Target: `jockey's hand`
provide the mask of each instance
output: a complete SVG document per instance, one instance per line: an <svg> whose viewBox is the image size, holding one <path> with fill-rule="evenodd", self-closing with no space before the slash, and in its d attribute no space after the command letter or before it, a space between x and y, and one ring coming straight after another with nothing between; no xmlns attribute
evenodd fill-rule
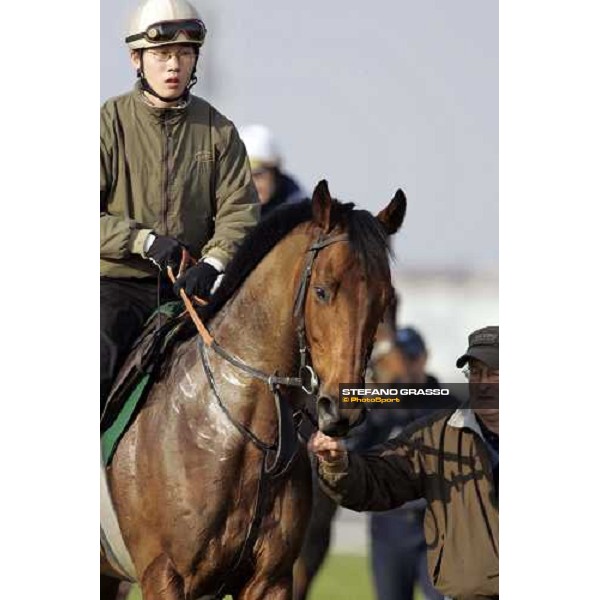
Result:
<svg viewBox="0 0 600 600"><path fill-rule="evenodd" d="M332 438L318 431L312 435L308 442L308 449L314 453L320 461L328 463L335 463L347 461L347 451L341 439Z"/></svg>
<svg viewBox="0 0 600 600"><path fill-rule="evenodd" d="M207 262L202 261L185 271L176 281L173 288L176 295L179 296L180 290L183 288L187 295L191 296L195 295L203 299L207 299L214 290L213 288L221 272L216 268Z"/></svg>
<svg viewBox="0 0 600 600"><path fill-rule="evenodd" d="M169 266L173 267L176 272L179 268L181 262L184 246L176 239L166 236L151 234L150 247L145 252L145 257L152 261L161 271L166 269Z"/></svg>

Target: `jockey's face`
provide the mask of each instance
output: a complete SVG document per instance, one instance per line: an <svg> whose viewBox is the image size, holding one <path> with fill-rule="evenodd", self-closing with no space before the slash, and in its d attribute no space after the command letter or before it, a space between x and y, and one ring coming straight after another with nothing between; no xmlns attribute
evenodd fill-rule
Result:
<svg viewBox="0 0 600 600"><path fill-rule="evenodd" d="M147 49L143 50L143 69L145 78L156 93L163 97L176 99L183 94L190 80L196 60L196 54L193 46L184 44L170 44L170 45ZM136 69L141 68L141 56L140 51L131 52L131 61Z"/></svg>

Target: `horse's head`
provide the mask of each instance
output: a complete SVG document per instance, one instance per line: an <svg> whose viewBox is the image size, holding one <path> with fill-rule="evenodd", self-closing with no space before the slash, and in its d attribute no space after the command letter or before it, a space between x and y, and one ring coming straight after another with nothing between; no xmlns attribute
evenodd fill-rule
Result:
<svg viewBox="0 0 600 600"><path fill-rule="evenodd" d="M406 210L406 200L402 191L398 190L388 206L375 217L367 211L354 210L352 204L342 204L331 198L326 181L321 181L314 190L312 201L313 227L317 236L311 247L315 253L304 296L305 302L304 312L306 339L313 367L318 375L317 406L319 429L330 436L344 436L362 414L355 408L342 408L339 403L339 383L363 384L366 366L377 329L388 303L394 298L389 266L388 237L400 229Z"/></svg>

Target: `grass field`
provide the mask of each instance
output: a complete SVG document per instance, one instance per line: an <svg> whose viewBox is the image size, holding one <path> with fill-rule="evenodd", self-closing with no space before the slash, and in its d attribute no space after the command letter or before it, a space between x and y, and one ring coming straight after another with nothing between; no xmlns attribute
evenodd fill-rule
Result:
<svg viewBox="0 0 600 600"><path fill-rule="evenodd" d="M368 557L339 554L329 556L314 583L309 600L375 600L375 595L373 590ZM143 600L137 587L132 589L127 600ZM421 600L422 596L417 594L414 600Z"/></svg>
<svg viewBox="0 0 600 600"><path fill-rule="evenodd" d="M309 600L375 600L370 573L369 559L365 556L360 556L337 554L328 556L313 585Z"/></svg>

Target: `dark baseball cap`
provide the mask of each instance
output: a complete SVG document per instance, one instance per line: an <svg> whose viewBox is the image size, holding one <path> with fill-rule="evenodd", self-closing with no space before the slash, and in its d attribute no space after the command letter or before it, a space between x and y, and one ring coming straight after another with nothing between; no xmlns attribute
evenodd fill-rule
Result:
<svg viewBox="0 0 600 600"><path fill-rule="evenodd" d="M469 358L474 358L481 361L491 368L495 369L499 368L499 326L488 326L471 333L468 338L468 348L466 352L457 359L456 366L459 368L463 367L467 362Z"/></svg>
<svg viewBox="0 0 600 600"><path fill-rule="evenodd" d="M403 327L398 329L397 329L395 338L396 344L404 354L410 358L416 358L422 355L426 352L426 347L423 338L415 328L411 327Z"/></svg>

